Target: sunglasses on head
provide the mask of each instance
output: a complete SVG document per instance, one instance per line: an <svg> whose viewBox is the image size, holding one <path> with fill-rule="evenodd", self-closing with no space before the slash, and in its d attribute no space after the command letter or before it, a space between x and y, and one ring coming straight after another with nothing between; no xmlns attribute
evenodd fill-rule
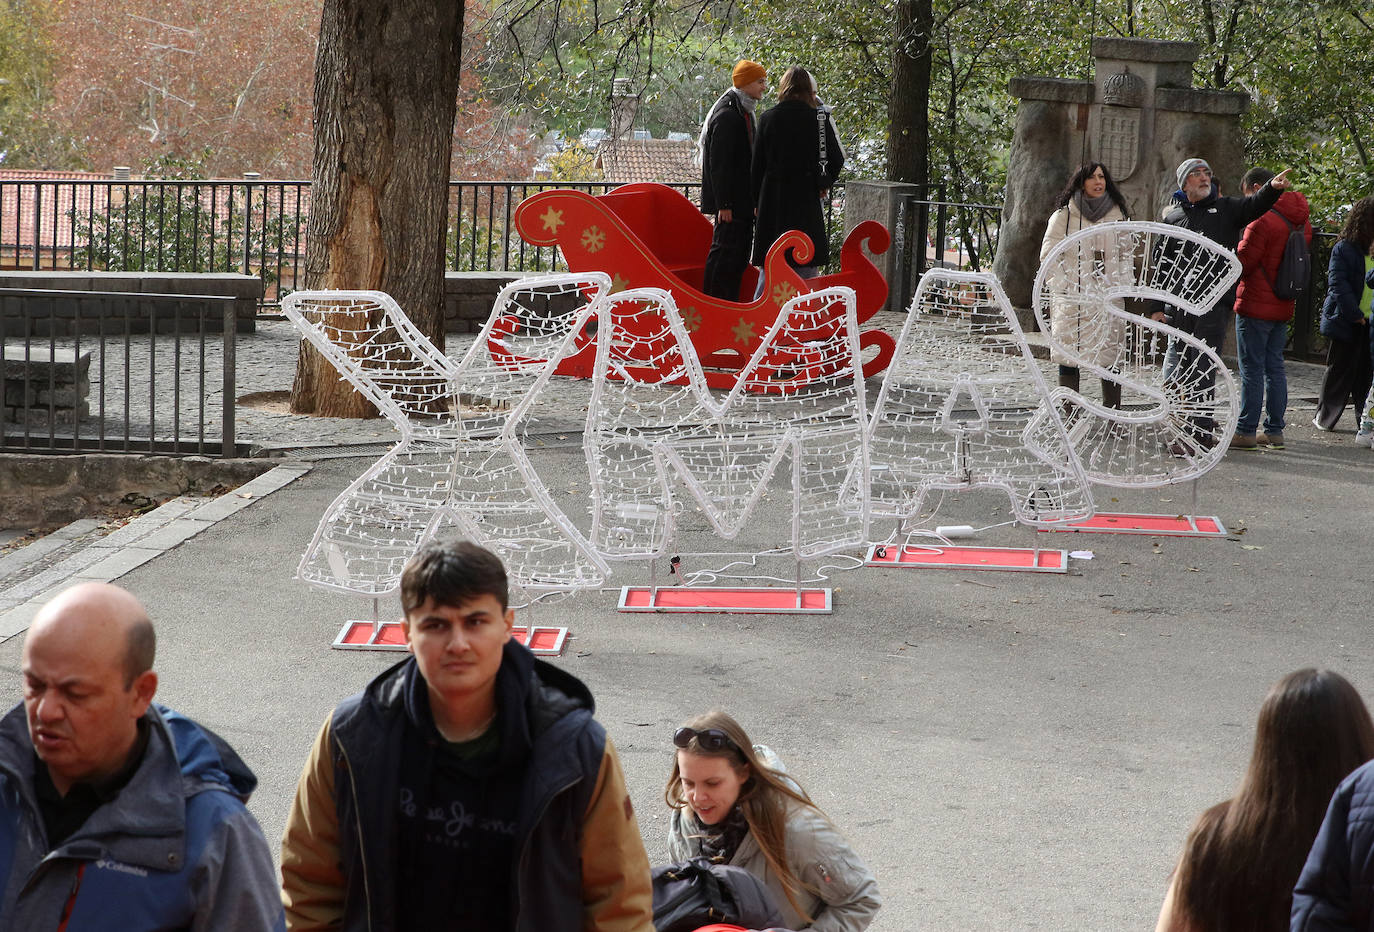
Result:
<svg viewBox="0 0 1374 932"><path fill-rule="evenodd" d="M695 737L698 747L702 750L710 752L718 751L724 748L735 748L734 744L724 731L712 728L700 731L689 727L681 727L673 734L673 743L677 748L687 749Z"/></svg>

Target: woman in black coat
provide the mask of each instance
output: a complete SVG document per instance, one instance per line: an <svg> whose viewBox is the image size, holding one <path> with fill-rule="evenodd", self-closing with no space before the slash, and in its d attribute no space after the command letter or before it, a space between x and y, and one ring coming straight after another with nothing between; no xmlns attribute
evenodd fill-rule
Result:
<svg viewBox="0 0 1374 932"><path fill-rule="evenodd" d="M829 260L829 248L822 205L843 166L844 156L827 109L820 107L815 82L805 69L795 65L785 72L778 90L779 103L759 117L752 163L752 180L757 221L752 263L761 266L771 245L788 230L799 230L809 236L816 251L805 267L793 260L789 251L788 262L805 278L813 277Z"/></svg>
<svg viewBox="0 0 1374 932"><path fill-rule="evenodd" d="M1357 424L1371 383L1371 351L1369 318L1364 303L1366 260L1374 243L1374 195L1356 202L1331 253L1328 276L1328 289L1322 312L1320 330L1330 340L1326 370L1321 387L1314 425L1324 431L1333 431L1347 405L1353 402ZM1372 437L1360 437L1361 442L1371 443Z"/></svg>

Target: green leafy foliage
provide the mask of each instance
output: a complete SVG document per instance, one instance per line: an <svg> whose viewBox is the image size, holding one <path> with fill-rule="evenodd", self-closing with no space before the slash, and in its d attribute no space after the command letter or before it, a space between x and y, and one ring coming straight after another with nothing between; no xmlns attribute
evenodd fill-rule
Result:
<svg viewBox="0 0 1374 932"><path fill-rule="evenodd" d="M548 159L549 179L554 182L591 182L603 180L603 173L596 163L596 152L579 142L574 141Z"/></svg>
<svg viewBox="0 0 1374 932"><path fill-rule="evenodd" d="M647 129L658 138L671 131L695 132L711 102L728 83L729 70L735 59L720 40L729 26L728 6L708 0L626 0L622 3L591 0L555 4L545 0L505 0L469 22L486 37L474 67L481 72L488 93L509 107L535 114L544 126L574 137L587 128L610 126L615 79L624 79L626 89L640 97L634 128Z"/></svg>
<svg viewBox="0 0 1374 932"><path fill-rule="evenodd" d="M257 203L250 214L246 199L251 189L246 185L200 183L205 177L203 163L194 158L162 156L145 166L146 174L166 180L111 187L109 209L90 216L78 210L71 213L74 235L73 266L112 271L207 272L238 272L256 264L265 282L276 281L276 271L263 261L264 243L275 244L283 239L288 218Z"/></svg>

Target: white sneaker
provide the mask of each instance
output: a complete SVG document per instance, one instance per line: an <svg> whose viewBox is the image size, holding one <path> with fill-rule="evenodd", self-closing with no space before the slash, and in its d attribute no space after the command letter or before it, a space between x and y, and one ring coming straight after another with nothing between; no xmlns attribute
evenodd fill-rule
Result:
<svg viewBox="0 0 1374 932"><path fill-rule="evenodd" d="M1329 431L1330 429L1322 426L1320 423L1318 418L1314 417L1312 421L1313 426L1320 431Z"/></svg>
<svg viewBox="0 0 1374 932"><path fill-rule="evenodd" d="M1361 428L1354 437L1357 446L1364 446L1374 448L1374 430L1368 430Z"/></svg>

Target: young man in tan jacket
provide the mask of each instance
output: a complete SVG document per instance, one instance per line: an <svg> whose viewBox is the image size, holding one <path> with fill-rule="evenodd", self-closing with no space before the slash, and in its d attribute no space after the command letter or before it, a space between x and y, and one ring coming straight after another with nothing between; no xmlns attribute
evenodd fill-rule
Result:
<svg viewBox="0 0 1374 932"><path fill-rule="evenodd" d="M325 724L300 779L282 847L283 898L289 929L400 930L438 928L479 932L653 932L649 865L614 747L593 715L592 695L577 678L536 658L510 637L515 615L507 605L507 577L499 558L472 543L430 543L412 558L401 577L403 625L412 655L340 705Z"/></svg>

